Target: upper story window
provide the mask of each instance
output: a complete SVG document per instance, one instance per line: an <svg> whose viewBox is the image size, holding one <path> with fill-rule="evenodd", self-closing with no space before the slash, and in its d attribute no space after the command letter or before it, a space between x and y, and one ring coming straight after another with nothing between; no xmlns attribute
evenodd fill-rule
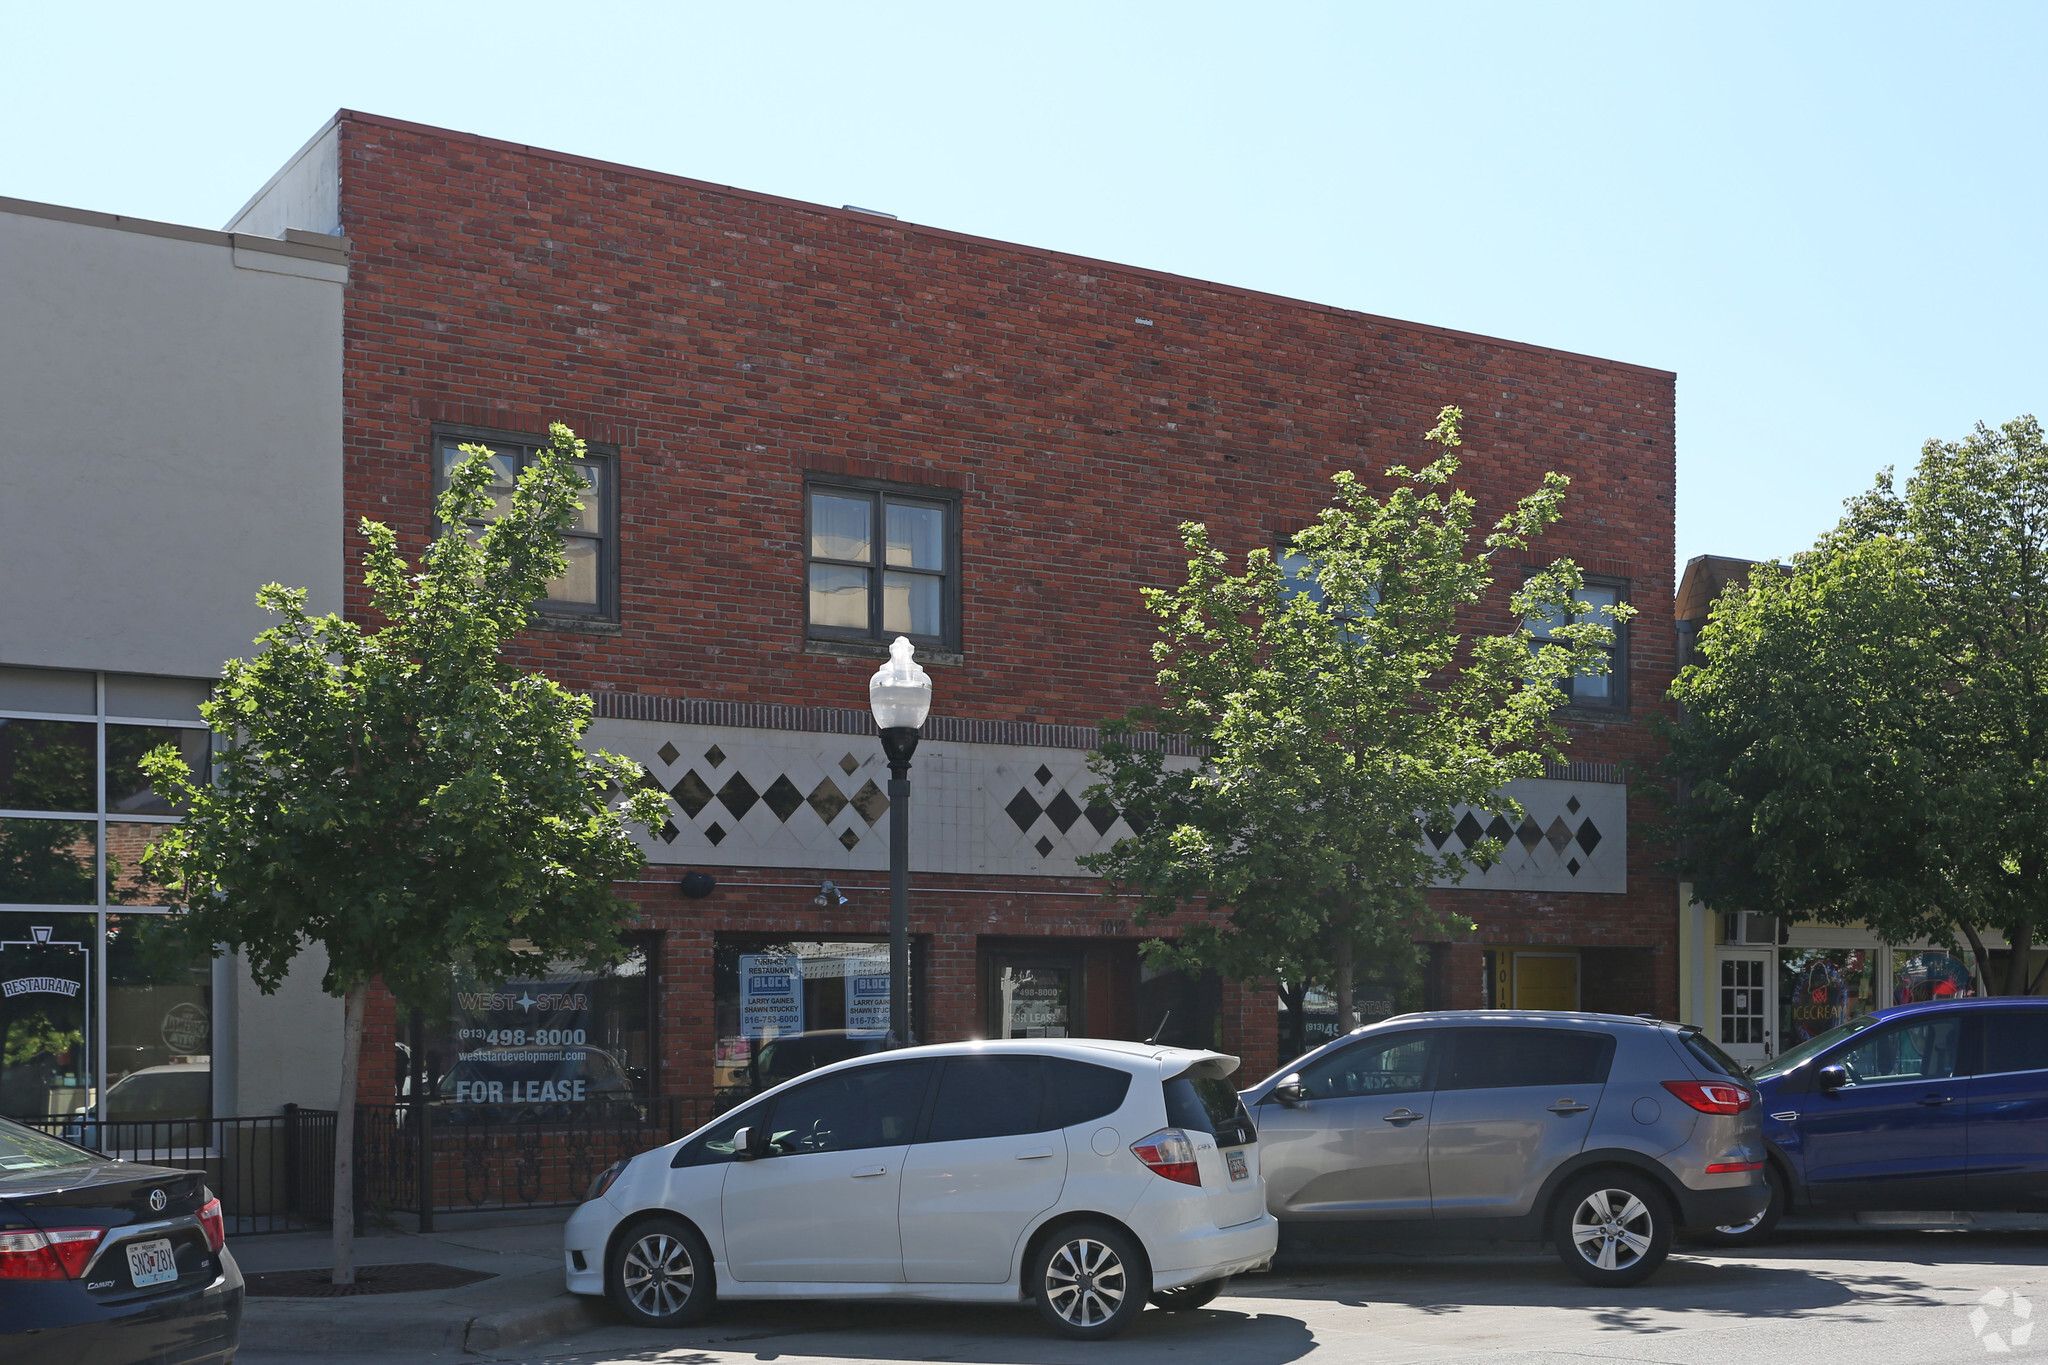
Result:
<svg viewBox="0 0 2048 1365"><path fill-rule="evenodd" d="M902 634L918 644L951 649L958 645L958 496L945 490L905 488L891 485L813 481L805 489L807 636L824 640L883 641Z"/></svg>
<svg viewBox="0 0 2048 1365"><path fill-rule="evenodd" d="M615 584L616 500L612 453L593 450L589 459L576 464L587 485L578 515L563 536L569 571L561 578L550 580L546 599L536 605L541 612L608 619L617 616ZM495 479L488 490L493 504L484 521L492 520L510 510L515 482L540 445L457 429L436 429L435 493L445 490L450 472L466 458L459 448L466 443L490 448ZM471 524L480 530L483 521Z"/></svg>
<svg viewBox="0 0 2048 1365"><path fill-rule="evenodd" d="M1627 698L1628 626L1614 616L1614 608L1626 600L1625 589L1617 582L1590 579L1574 598L1592 609L1584 614L1549 613L1530 618L1528 627L1537 642L1533 647L1540 649L1555 627L1587 621L1604 625L1613 630L1613 643L1603 649L1608 659L1608 670L1603 674L1583 672L1565 680L1563 686L1573 708L1592 710L1624 710Z"/></svg>

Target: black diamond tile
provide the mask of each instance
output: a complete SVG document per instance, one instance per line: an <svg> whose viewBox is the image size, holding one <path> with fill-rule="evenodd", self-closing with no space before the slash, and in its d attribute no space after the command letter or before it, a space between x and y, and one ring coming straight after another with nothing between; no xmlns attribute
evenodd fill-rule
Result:
<svg viewBox="0 0 2048 1365"><path fill-rule="evenodd" d="M1556 852L1562 853L1572 838L1572 832L1562 817L1555 817L1544 834Z"/></svg>
<svg viewBox="0 0 2048 1365"><path fill-rule="evenodd" d="M1577 841L1585 854L1591 855L1603 837L1592 820L1589 818L1582 822L1577 835Z"/></svg>
<svg viewBox="0 0 2048 1365"><path fill-rule="evenodd" d="M1154 822L1152 815L1142 810L1127 809L1120 814L1133 831L1142 836L1151 828Z"/></svg>
<svg viewBox="0 0 2048 1365"><path fill-rule="evenodd" d="M871 778L856 793L849 803L871 828L889 810L889 800Z"/></svg>
<svg viewBox="0 0 2048 1365"><path fill-rule="evenodd" d="M641 764L641 771L642 775L637 785L644 789L662 792L666 790L665 784L653 774L650 768Z"/></svg>
<svg viewBox="0 0 2048 1365"><path fill-rule="evenodd" d="M1006 812L1016 825L1021 833L1028 831L1042 812L1042 806L1025 790L1021 788L1005 807Z"/></svg>
<svg viewBox="0 0 2048 1365"><path fill-rule="evenodd" d="M721 765L725 758L724 752L715 744L707 750L704 756L707 762L714 768Z"/></svg>
<svg viewBox="0 0 2048 1365"><path fill-rule="evenodd" d="M742 773L736 772L718 792L718 798L736 819L743 818L759 799L759 795Z"/></svg>
<svg viewBox="0 0 2048 1365"><path fill-rule="evenodd" d="M1036 781L1041 787L1051 780L1052 774L1047 766L1041 763L1034 775Z"/></svg>
<svg viewBox="0 0 2048 1365"><path fill-rule="evenodd" d="M1042 836L1034 845L1041 857L1048 855L1054 846L1049 838Z"/></svg>
<svg viewBox="0 0 2048 1365"><path fill-rule="evenodd" d="M1088 821L1095 829L1098 835L1105 835L1118 817L1118 812L1114 806L1104 802L1097 801L1090 804L1084 813Z"/></svg>
<svg viewBox="0 0 2048 1365"><path fill-rule="evenodd" d="M1515 838L1527 849L1531 850L1544 839L1542 829L1526 814L1521 824L1515 831Z"/></svg>
<svg viewBox="0 0 2048 1365"><path fill-rule="evenodd" d="M1575 857L1567 862L1567 870L1575 877L1582 867L1580 863Z"/></svg>
<svg viewBox="0 0 2048 1365"><path fill-rule="evenodd" d="M839 760L839 765L844 773L850 776L859 766L858 761L848 752Z"/></svg>
<svg viewBox="0 0 2048 1365"><path fill-rule="evenodd" d="M664 843L673 843L679 832L677 826L671 821L665 821L658 833Z"/></svg>
<svg viewBox="0 0 2048 1365"><path fill-rule="evenodd" d="M705 831L705 837L715 846L721 843L727 832L718 823L714 822Z"/></svg>
<svg viewBox="0 0 2048 1365"><path fill-rule="evenodd" d="M1463 848L1468 850L1478 844L1484 836L1484 830L1472 812L1468 810L1455 827L1455 832L1461 841Z"/></svg>
<svg viewBox="0 0 2048 1365"><path fill-rule="evenodd" d="M665 742L656 753L665 765L672 765L681 754L671 742Z"/></svg>
<svg viewBox="0 0 2048 1365"><path fill-rule="evenodd" d="M842 831L838 839L849 852L860 842L860 836L850 828Z"/></svg>
<svg viewBox="0 0 2048 1365"><path fill-rule="evenodd" d="M713 798L713 792L693 768L676 783L670 794L673 798L691 818L695 818Z"/></svg>
<svg viewBox="0 0 2048 1365"><path fill-rule="evenodd" d="M763 801L777 817L779 821L785 822L804 802L804 796L785 775L779 775L762 796Z"/></svg>
<svg viewBox="0 0 2048 1365"><path fill-rule="evenodd" d="M1066 833L1081 816L1081 808L1068 793L1063 790L1045 807L1045 812L1053 821L1056 827L1062 834Z"/></svg>
<svg viewBox="0 0 2048 1365"><path fill-rule="evenodd" d="M1434 847L1440 851L1449 838L1452 831L1447 828L1442 828L1432 823L1428 823L1423 826L1423 831Z"/></svg>
<svg viewBox="0 0 2048 1365"><path fill-rule="evenodd" d="M1498 840L1505 846L1513 835L1513 829L1502 815L1496 814L1484 831L1486 838Z"/></svg>
<svg viewBox="0 0 2048 1365"><path fill-rule="evenodd" d="M1572 814L1576 815L1581 808L1581 804L1576 796L1572 796L1567 803L1567 811Z"/></svg>
<svg viewBox="0 0 2048 1365"><path fill-rule="evenodd" d="M847 805L847 800L830 778L823 778L806 799L819 818L829 825Z"/></svg>

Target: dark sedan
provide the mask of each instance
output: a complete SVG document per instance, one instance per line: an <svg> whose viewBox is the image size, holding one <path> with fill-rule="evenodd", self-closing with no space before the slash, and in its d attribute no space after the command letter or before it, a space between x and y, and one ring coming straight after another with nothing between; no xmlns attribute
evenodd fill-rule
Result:
<svg viewBox="0 0 2048 1365"><path fill-rule="evenodd" d="M12 1365L128 1365L132 1362L176 1361L180 1365L209 1365L230 1360L237 1348L244 1292L242 1277L225 1244L221 1207L197 1173L115 1160L0 1118L0 1358Z"/></svg>

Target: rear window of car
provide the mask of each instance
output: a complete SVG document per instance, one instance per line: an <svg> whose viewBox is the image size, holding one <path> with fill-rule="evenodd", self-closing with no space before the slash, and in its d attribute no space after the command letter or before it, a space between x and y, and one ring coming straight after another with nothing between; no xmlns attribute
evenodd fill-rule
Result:
<svg viewBox="0 0 2048 1365"><path fill-rule="evenodd" d="M1169 1126L1207 1133L1216 1137L1220 1146L1236 1146L1257 1142L1256 1131L1235 1090L1226 1079L1183 1075L1163 1083Z"/></svg>
<svg viewBox="0 0 2048 1365"><path fill-rule="evenodd" d="M1982 1058L1978 1067L1979 1072L1986 1075L2026 1071L2048 1070L2048 1013L2027 1011L2013 1012L1998 1010L1981 1013Z"/></svg>
<svg viewBox="0 0 2048 1365"><path fill-rule="evenodd" d="M1740 1079L1746 1077L1746 1069L1702 1034L1695 1032L1687 1032L1681 1035L1681 1042L1689 1054L1705 1068L1734 1079Z"/></svg>
<svg viewBox="0 0 2048 1365"><path fill-rule="evenodd" d="M0 1176L81 1164L98 1160L95 1154L9 1120L0 1119Z"/></svg>
<svg viewBox="0 0 2048 1365"><path fill-rule="evenodd" d="M1613 1037L1605 1033L1557 1028L1525 1027L1456 1028L1449 1068L1438 1089L1450 1090L1605 1084L1616 1048Z"/></svg>

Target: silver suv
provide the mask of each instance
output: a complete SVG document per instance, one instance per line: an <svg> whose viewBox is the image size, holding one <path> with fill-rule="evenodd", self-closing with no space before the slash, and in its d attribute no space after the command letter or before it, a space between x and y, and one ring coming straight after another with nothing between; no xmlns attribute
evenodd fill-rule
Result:
<svg viewBox="0 0 2048 1365"><path fill-rule="evenodd" d="M1587 1283L1615 1287L1641 1282L1666 1258L1674 1231L1744 1224L1766 1207L1765 1154L1755 1094L1738 1067L1692 1027L1632 1017L1564 1012L1450 1011L1401 1016L1352 1031L1242 1093L1259 1129L1269 1211L1284 1223L1457 1221L1473 1235L1549 1239L1567 1267Z"/></svg>

